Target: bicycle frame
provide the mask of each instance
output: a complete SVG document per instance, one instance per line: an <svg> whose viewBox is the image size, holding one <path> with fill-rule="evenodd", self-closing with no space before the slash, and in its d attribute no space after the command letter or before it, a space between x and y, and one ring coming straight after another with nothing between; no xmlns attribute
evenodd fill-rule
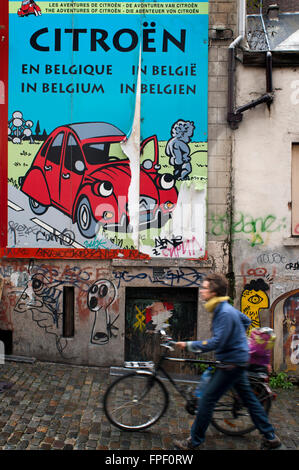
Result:
<svg viewBox="0 0 299 470"><path fill-rule="evenodd" d="M142 363L128 362L126 363L128 368L131 368L143 371L146 369L146 371L149 375L153 375L158 377L158 372L161 371L167 379L182 397L188 402L188 398L185 392L177 385L175 381L162 365L164 361L170 361L184 363L196 363L196 364L200 363L208 365L216 366L222 362L218 361L206 360L198 359L169 357L164 354L162 354L156 364L152 362L140 362ZM128 364L138 364L136 367L132 366L128 366Z"/></svg>
<svg viewBox="0 0 299 470"><path fill-rule="evenodd" d="M183 398L188 402L188 398L184 390L179 387L176 382L171 376L165 369L162 365L164 361L170 361L182 363L190 363L203 364L208 365L215 366L222 364L221 361L211 360L197 359L185 358L169 357L162 353L159 359L156 364L152 362L139 362L135 363L133 362L125 364L138 364L138 366L129 367L137 370L144 371L144 367L149 375L158 376L158 372L161 371L166 378ZM249 372L250 380L252 382L263 384L266 393L265 394L264 401L269 396L273 399L275 399L276 395L270 388L265 379L261 377L265 374L262 374L259 377L259 373ZM168 349L172 349L171 347L161 344Z"/></svg>
<svg viewBox="0 0 299 470"><path fill-rule="evenodd" d="M163 361L170 361L184 363L197 363L195 364L201 363L203 364L216 366L216 365L220 363L218 361L202 360L198 359L180 358L168 357L166 356L161 358L161 363L158 363L156 371L161 370L166 377L169 381L180 394L187 400L187 397L183 390L177 385L175 381L162 365Z"/></svg>

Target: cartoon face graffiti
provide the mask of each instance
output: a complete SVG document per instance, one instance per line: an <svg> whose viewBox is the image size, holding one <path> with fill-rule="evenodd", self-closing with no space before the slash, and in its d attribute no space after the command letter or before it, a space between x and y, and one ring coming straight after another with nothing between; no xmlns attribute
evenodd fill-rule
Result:
<svg viewBox="0 0 299 470"><path fill-rule="evenodd" d="M250 318L252 322L250 327L248 331L250 332L252 328L257 328L261 327L260 314L260 309L265 309L269 307L269 299L266 293L269 287L262 279L258 279L250 282L250 284L246 284L242 293L241 300L241 311L245 314Z"/></svg>
<svg viewBox="0 0 299 470"><path fill-rule="evenodd" d="M91 343L96 344L106 344L112 336L115 336L111 330L119 330L114 324L118 316L111 322L111 318L107 308L114 302L116 295L116 289L113 283L108 280L103 279L95 282L88 290L87 301L88 307L95 315L91 336Z"/></svg>

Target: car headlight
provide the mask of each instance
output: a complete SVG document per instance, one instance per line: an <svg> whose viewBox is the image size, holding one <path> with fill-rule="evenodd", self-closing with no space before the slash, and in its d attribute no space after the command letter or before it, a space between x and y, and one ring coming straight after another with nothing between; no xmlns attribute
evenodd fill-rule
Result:
<svg viewBox="0 0 299 470"><path fill-rule="evenodd" d="M162 175L159 182L162 189L167 190L173 188L175 182L174 178L171 174L167 173L166 173Z"/></svg>
<svg viewBox="0 0 299 470"><path fill-rule="evenodd" d="M93 190L95 194L104 197L108 197L112 195L113 191L113 186L111 182L107 181L102 181L104 182L97 183L93 186Z"/></svg>
<svg viewBox="0 0 299 470"><path fill-rule="evenodd" d="M106 220L108 220L114 217L114 213L110 211L105 211L103 214L103 218Z"/></svg>
<svg viewBox="0 0 299 470"><path fill-rule="evenodd" d="M164 209L169 210L173 209L175 205L175 204L169 201L165 203L164 204Z"/></svg>

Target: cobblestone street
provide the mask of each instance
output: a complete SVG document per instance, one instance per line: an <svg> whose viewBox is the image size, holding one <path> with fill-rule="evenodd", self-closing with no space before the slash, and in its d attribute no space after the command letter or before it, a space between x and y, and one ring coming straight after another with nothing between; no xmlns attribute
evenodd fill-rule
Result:
<svg viewBox="0 0 299 470"><path fill-rule="evenodd" d="M0 382L9 382L13 384L12 388L0 392L0 450L143 450L160 451L173 450L173 438L188 437L193 418L184 410L182 399L175 390L171 391L171 401L167 412L156 425L143 432L129 432L121 431L111 426L104 415L102 404L103 395L109 382L116 378L109 375L109 369L75 366L42 362L28 363L8 362L1 366ZM298 387L294 386L292 391L280 390L270 412L271 421L274 425L283 443L283 450L299 450L299 399ZM202 447L203 450L260 450L260 437L257 431L243 437L230 437L222 434L211 426L208 430L206 442Z"/></svg>

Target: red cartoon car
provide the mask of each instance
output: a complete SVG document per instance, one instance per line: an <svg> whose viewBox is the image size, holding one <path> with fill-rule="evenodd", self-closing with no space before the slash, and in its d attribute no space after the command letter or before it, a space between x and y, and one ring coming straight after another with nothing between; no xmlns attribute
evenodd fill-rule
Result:
<svg viewBox="0 0 299 470"><path fill-rule="evenodd" d="M18 11L18 16L22 17L27 16L33 14L36 16L37 16L41 15L41 11L40 7L36 4L34 0L23 0L22 3L22 4Z"/></svg>
<svg viewBox="0 0 299 470"><path fill-rule="evenodd" d="M29 196L29 204L33 212L38 215L44 214L49 207L53 206L71 217L73 222L77 224L82 235L89 239L96 235L98 223L108 230L120 231L129 231L128 194L131 178L130 159L120 159L115 156L120 143L126 139L126 135L113 125L103 122L73 124L57 127L49 136L39 150L28 172L18 180L22 191ZM155 135L144 141L141 148L144 160L140 168L140 229L162 226L169 219L177 201L177 192L172 174L158 174L158 142Z"/></svg>

